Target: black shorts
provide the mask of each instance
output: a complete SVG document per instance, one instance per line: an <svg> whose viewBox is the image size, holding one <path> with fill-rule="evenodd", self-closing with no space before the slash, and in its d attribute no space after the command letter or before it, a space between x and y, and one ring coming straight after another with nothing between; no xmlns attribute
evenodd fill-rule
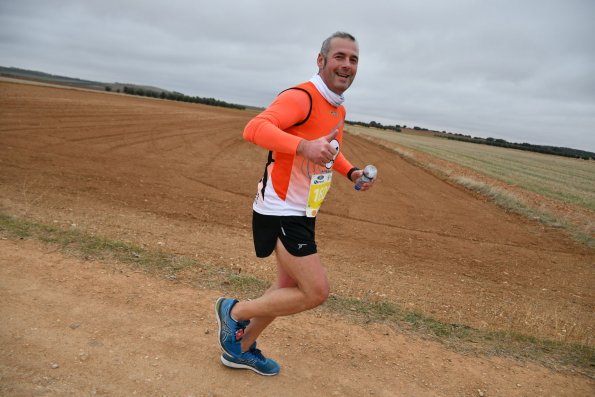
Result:
<svg viewBox="0 0 595 397"><path fill-rule="evenodd" d="M315 239L315 218L311 218L304 216L277 216L263 215L253 211L253 237L255 249L257 257L262 258L270 256L274 250L276 245L277 239L280 239L284 246L291 255L301 257L317 253L317 249Z"/></svg>

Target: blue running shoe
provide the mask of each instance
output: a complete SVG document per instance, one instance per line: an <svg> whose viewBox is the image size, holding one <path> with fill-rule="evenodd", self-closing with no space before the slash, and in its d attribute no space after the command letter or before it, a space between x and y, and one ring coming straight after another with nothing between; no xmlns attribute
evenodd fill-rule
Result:
<svg viewBox="0 0 595 397"><path fill-rule="evenodd" d="M226 367L241 369L249 369L261 375L268 376L273 376L278 374L280 370L280 366L273 359L267 358L262 354L260 350L256 348L256 343L254 343L247 352L244 352L238 355L231 355L224 352L221 356L221 361Z"/></svg>
<svg viewBox="0 0 595 397"><path fill-rule="evenodd" d="M219 328L219 342L222 350L229 355L239 355L242 353L241 344L241 340L244 334L244 330L249 323L249 321L237 321L233 320L230 314L233 307L238 301L234 299L224 298L219 298L216 303L215 310Z"/></svg>

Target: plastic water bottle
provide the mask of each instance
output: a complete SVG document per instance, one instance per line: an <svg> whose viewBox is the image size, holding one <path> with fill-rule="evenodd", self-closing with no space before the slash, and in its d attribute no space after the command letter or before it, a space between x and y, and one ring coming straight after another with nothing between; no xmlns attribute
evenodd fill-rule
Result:
<svg viewBox="0 0 595 397"><path fill-rule="evenodd" d="M361 187L364 183L369 182L375 178L376 178L377 174L377 168L373 165L368 165L364 168L362 176L359 177L355 182L355 187L354 185L355 190L361 190Z"/></svg>

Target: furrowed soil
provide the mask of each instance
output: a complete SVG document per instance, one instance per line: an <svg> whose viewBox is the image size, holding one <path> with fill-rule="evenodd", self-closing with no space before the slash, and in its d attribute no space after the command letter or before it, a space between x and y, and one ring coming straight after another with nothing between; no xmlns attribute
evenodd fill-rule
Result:
<svg viewBox="0 0 595 397"><path fill-rule="evenodd" d="M85 260L36 239L18 238L0 227L0 395L13 396L131 396L335 396L594 396L595 382L590 369L523 359L513 354L480 353L451 347L443 340L387 322L366 322L322 308L277 320L259 338L259 347L282 365L280 375L270 378L220 365L213 305L217 297L229 293L229 283L204 284L199 269L190 266L171 277L110 260ZM274 259L256 260L251 241L251 204L268 153L242 139L242 131L252 112L98 92L4 81L0 83L0 213L20 219L133 244L145 250L175 253L227 272L248 275L269 282L276 276ZM595 322L595 255L593 250L572 240L561 231L515 215L402 159L393 151L361 137L346 134L343 152L355 165L376 164L380 178L372 191L360 193L338 174L317 221L318 248L329 275L333 296L369 302L388 302L447 324L458 324L484 331L509 331L543 339L593 346Z"/></svg>

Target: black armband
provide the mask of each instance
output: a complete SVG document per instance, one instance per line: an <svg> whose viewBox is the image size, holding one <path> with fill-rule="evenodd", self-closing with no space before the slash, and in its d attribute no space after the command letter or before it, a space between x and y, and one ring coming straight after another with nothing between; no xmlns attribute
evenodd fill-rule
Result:
<svg viewBox="0 0 595 397"><path fill-rule="evenodd" d="M355 171L360 170L360 168L356 167L351 168L349 171L348 170L347 176L349 180L353 180L351 178L352 173Z"/></svg>

